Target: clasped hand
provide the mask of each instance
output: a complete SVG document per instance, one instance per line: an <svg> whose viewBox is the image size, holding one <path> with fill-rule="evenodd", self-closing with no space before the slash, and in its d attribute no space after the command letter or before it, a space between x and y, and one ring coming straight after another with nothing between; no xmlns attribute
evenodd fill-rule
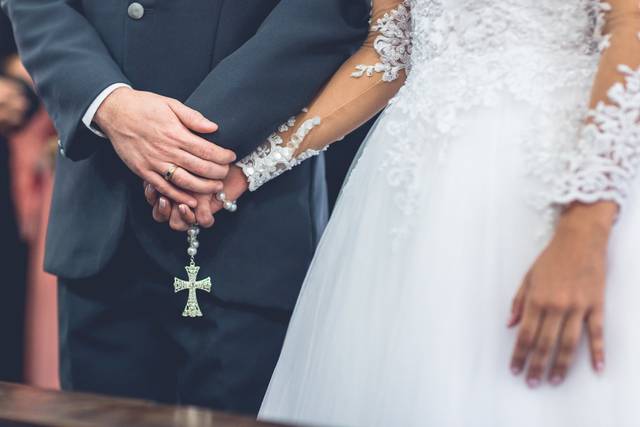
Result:
<svg viewBox="0 0 640 427"><path fill-rule="evenodd" d="M201 227L208 228L214 224L214 215L218 212L223 209L222 203L216 199L215 194L198 194L194 195L198 203L196 208L192 209L187 205L174 202L162 195L150 183L144 182L144 192L147 202L153 207L152 214L154 219L158 222L169 222L169 226L174 230L179 231L186 231L190 225L196 223ZM224 192L229 200L236 200L247 190L248 186L245 175L239 167L233 165L229 167L229 172L223 183Z"/></svg>
<svg viewBox="0 0 640 427"><path fill-rule="evenodd" d="M199 112L174 99L147 92L139 91L124 87L116 90L107 97L96 113L93 121L109 139L118 155L128 168L145 182L145 197L154 206L153 215L156 220L162 222L168 221L174 230L185 230L189 225L197 222L201 227L211 227L214 221L213 214L223 208L213 196L227 186L230 196L237 197L243 192L241 180L246 183L239 168L233 167L234 173L230 173L230 165L237 158L233 152L218 146L196 134L214 133L218 129L217 125L206 118ZM169 181L164 176L167 172L176 169Z"/></svg>

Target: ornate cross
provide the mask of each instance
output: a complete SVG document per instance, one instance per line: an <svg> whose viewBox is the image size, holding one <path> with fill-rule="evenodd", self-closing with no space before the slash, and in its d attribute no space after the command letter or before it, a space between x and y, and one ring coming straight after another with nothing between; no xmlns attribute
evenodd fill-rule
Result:
<svg viewBox="0 0 640 427"><path fill-rule="evenodd" d="M184 310L181 316L188 317L202 317L202 313L199 307L197 299L196 290L202 290L210 293L212 286L210 276L197 282L197 277L200 267L198 266L192 261L190 265L185 267L188 275L188 281L185 281L178 278L174 278L174 286L175 294L188 288L188 299Z"/></svg>

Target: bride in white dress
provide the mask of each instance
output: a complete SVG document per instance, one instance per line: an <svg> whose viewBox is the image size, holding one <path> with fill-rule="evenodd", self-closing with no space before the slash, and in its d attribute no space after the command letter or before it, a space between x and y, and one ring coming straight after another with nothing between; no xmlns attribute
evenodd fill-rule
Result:
<svg viewBox="0 0 640 427"><path fill-rule="evenodd" d="M371 34L365 46L347 62L305 112L282 127L258 151L240 163L251 191L338 139L380 110L407 80L373 129L351 174L304 284L281 356L259 415L263 419L327 425L362 426L640 426L640 180L635 176L640 157L640 5L637 0L386 0L374 0Z"/></svg>

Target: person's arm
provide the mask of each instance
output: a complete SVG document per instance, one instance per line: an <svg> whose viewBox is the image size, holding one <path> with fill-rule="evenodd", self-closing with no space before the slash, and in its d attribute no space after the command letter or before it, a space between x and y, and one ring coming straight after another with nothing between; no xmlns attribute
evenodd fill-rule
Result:
<svg viewBox="0 0 640 427"><path fill-rule="evenodd" d="M64 155L73 160L83 159L92 154L103 141L85 126L82 120L106 88L119 83L130 83L113 59L96 31L79 10L82 3L78 0L3 0L3 8L11 19L20 54L57 128ZM105 97L97 108L93 121L108 138L117 154L129 169L144 180L151 183L163 193L174 200L196 207L197 202L191 193L214 192L221 186L220 180L227 175L227 165L235 159L235 155L194 134L195 132L214 133L217 125L176 100L150 93L119 87ZM170 180L162 177L172 170L177 170Z"/></svg>
<svg viewBox="0 0 640 427"><path fill-rule="evenodd" d="M333 76L323 89L310 94L297 105L298 111L316 94L315 99L304 112L280 126L279 132L270 136L236 166L231 167L225 182L224 192L212 201L212 212L216 212L225 207L233 211L234 204L230 201L237 199L250 185L253 190L336 141L365 122L383 108L404 82L410 54L410 14L406 2L401 0L374 0L368 37L357 51L336 71L340 64L334 66ZM154 206L154 217L159 222L170 221L172 228L184 229L198 218L184 206L179 213L165 199L163 208L157 193L148 186L145 192L148 202ZM299 98L298 88L278 88L273 95L277 102L262 100L268 107L265 112L272 113L272 109L278 107L278 116L284 106L290 116L292 96ZM245 124L251 132L255 132L256 126L263 126L264 122L254 124L251 120ZM299 60L301 65L310 59L301 53ZM269 87L265 87L261 97L269 93ZM231 135L240 135L232 129ZM277 127L275 123L270 131Z"/></svg>
<svg viewBox="0 0 640 427"><path fill-rule="evenodd" d="M604 326L608 247L611 233L619 208L623 206L640 163L640 5L637 0L610 0L601 3L602 12L597 23L602 31L601 43L603 50L597 75L593 86L589 113L574 155L570 159L552 197L557 204L565 208L560 217L551 240L527 274L514 300L509 327L520 326L511 362L511 370L517 374L527 369L526 378L530 387L538 387L547 371L551 382L557 385L565 379L584 329L587 333L593 369L601 373L605 367L605 351Z"/></svg>
<svg viewBox="0 0 640 427"><path fill-rule="evenodd" d="M74 0L4 0L1 5L10 18L15 30L15 36L22 59L34 80L39 93L56 125L62 145L68 158L78 159L88 156L100 142L97 136L83 139L84 144L74 144L77 132L85 132L88 136L92 136L82 122L82 117L100 92L113 83L130 83L112 58L96 31L79 11L80 1Z"/></svg>
<svg viewBox="0 0 640 427"><path fill-rule="evenodd" d="M404 83L410 58L411 44L410 36L411 30L410 12L406 0L374 0L369 36L359 50L347 60L309 106L299 115L290 119L253 152L238 163L245 172L251 192L308 158L315 155L357 128L383 109Z"/></svg>
<svg viewBox="0 0 640 427"><path fill-rule="evenodd" d="M204 136L224 147L233 150L240 159L252 151L291 114L301 110L366 36L370 0L281 0L263 23L255 35L236 51L216 66L185 103L220 125L217 134Z"/></svg>
<svg viewBox="0 0 640 427"><path fill-rule="evenodd" d="M575 202L592 203L599 201L608 201L623 206L640 162L640 3L636 0L609 0L601 3L602 14L600 23L603 31L601 43L603 51L598 72L593 87L589 114L576 151L558 185L554 201L561 205L569 205Z"/></svg>

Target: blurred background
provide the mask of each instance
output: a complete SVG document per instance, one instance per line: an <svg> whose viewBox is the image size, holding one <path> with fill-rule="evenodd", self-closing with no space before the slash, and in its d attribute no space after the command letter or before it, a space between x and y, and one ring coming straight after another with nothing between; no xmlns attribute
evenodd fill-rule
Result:
<svg viewBox="0 0 640 427"><path fill-rule="evenodd" d="M6 17L0 11L0 233L3 249L0 253L0 269L3 273L0 283L0 375L0 381L22 382L49 388L58 388L58 361L56 295L55 278L42 270L44 241L54 172L53 162L56 145L55 132L47 115L41 106L31 86L31 82L17 55L9 23Z"/></svg>

